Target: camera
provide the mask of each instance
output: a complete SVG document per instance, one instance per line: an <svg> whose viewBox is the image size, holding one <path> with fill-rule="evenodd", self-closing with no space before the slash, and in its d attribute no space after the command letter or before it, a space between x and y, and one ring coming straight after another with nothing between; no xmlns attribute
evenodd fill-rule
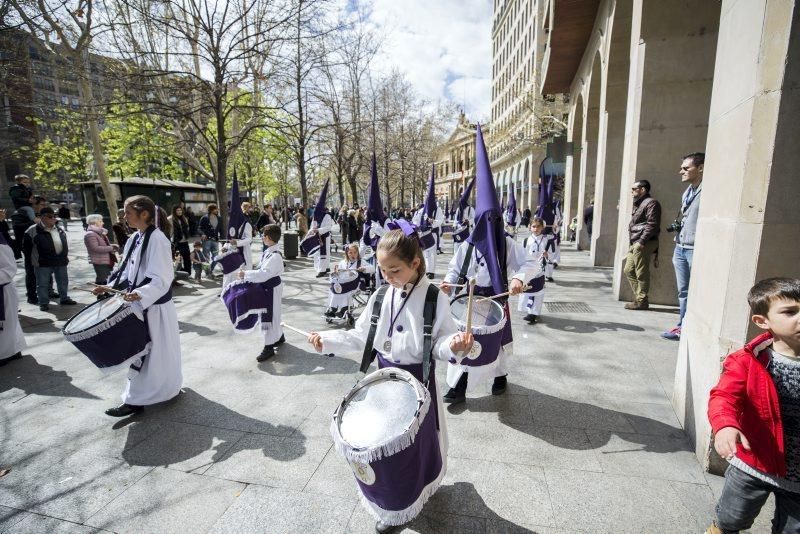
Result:
<svg viewBox="0 0 800 534"><path fill-rule="evenodd" d="M677 219L676 219L666 228L667 232L680 232L680 229L681 231L683 225L681 220Z"/></svg>

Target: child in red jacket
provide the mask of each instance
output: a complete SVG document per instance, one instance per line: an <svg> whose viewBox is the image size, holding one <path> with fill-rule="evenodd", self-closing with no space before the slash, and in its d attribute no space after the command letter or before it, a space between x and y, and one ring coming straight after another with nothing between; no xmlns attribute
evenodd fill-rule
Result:
<svg viewBox="0 0 800 534"><path fill-rule="evenodd" d="M706 533L733 533L750 528L771 492L776 496L772 533L800 533L800 279L772 278L757 282L748 295L753 323L767 331L725 359L723 372L717 385L711 390L708 414L715 437L714 445L717 452L730 463L723 490L716 508L716 522Z"/></svg>

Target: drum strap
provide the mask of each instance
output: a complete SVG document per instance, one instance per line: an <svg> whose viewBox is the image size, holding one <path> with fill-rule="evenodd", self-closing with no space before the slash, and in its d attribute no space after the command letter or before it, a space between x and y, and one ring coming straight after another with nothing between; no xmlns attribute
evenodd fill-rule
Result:
<svg viewBox="0 0 800 534"><path fill-rule="evenodd" d="M439 289L433 285L429 285L426 294L423 315L424 319L423 328L423 359L422 368L423 384L427 387L431 368L432 356L432 333L438 301Z"/></svg>
<svg viewBox="0 0 800 534"><path fill-rule="evenodd" d="M115 289L120 289L126 286L118 278L122 275L126 268L134 250L137 246L137 244L132 244L123 260L116 271L109 277L108 281L110 282L114 280L112 287ZM142 251L139 258L143 258L151 235L155 229L155 225L151 225L147 229L144 234L141 245ZM137 272L133 279L138 275L138 266L137 268Z"/></svg>
<svg viewBox="0 0 800 534"><path fill-rule="evenodd" d="M375 352L373 348L378 322L380 315L383 300L388 289L388 284L378 289L374 300L370 322L370 328L362 357L360 371L366 373L375 356Z"/></svg>
<svg viewBox="0 0 800 534"><path fill-rule="evenodd" d="M466 251L464 260L462 264L457 283L462 284L466 283L467 279L467 274L471 261L474 248L473 244L468 242L468 247Z"/></svg>

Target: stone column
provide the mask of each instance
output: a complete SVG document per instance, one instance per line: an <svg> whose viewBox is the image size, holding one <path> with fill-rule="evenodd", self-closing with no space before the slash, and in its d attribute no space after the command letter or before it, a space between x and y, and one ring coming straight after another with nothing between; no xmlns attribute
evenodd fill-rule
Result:
<svg viewBox="0 0 800 534"><path fill-rule="evenodd" d="M638 179L648 179L653 186L652 194L662 205L662 230L659 241L660 267L651 269L650 303L677 305L677 292L671 258L674 247L673 238L665 229L676 215L685 186L680 182L679 169L683 154L705 150L720 8L720 3L703 0L664 0L657 2L634 0L632 12L631 54L620 201L620 210L614 280L615 291L619 298L628 300L630 293L629 285L622 272L624 257L629 246L628 229L632 207L630 186Z"/></svg>
<svg viewBox="0 0 800 534"><path fill-rule="evenodd" d="M757 332L750 322L746 294L754 282L771 276L800 277L800 212L797 208L800 191L797 170L800 166L800 129L800 14L794 1L751 0L746 2L725 0L722 5L702 196L687 313L685 318L675 382L673 404L681 422L695 441L696 451L704 465L717 470L724 463L712 452L710 430L706 414L709 389L718 381L722 359L731 351L738 349Z"/></svg>

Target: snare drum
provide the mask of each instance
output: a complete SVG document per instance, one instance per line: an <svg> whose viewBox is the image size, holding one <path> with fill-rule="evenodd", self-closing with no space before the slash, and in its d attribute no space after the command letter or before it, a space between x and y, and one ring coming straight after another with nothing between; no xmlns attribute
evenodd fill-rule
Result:
<svg viewBox="0 0 800 534"><path fill-rule="evenodd" d="M362 495L362 503L375 518L389 525L401 525L413 519L438 487L444 474L444 466L437 428L436 401L431 399L430 392L408 371L391 366L369 374L348 393L333 414L331 432L337 451L349 462Z"/></svg>
<svg viewBox="0 0 800 534"><path fill-rule="evenodd" d="M304 252L307 256L311 256L319 252L321 245L319 234L314 233L309 235L300 243L300 247Z"/></svg>
<svg viewBox="0 0 800 534"><path fill-rule="evenodd" d="M130 305L123 300L121 296L116 296L98 301L86 307L67 321L62 330L66 340L71 343L93 363L103 371L110 372L129 365L137 359L149 353L151 344L151 340L146 323L136 315Z"/></svg>
<svg viewBox="0 0 800 534"><path fill-rule="evenodd" d="M543 290L545 285L545 280L544 273L542 272L527 282L528 289L523 292L529 294L537 293Z"/></svg>
<svg viewBox="0 0 800 534"><path fill-rule="evenodd" d="M463 225L455 229L452 235L454 242L459 243L463 242L469 237L470 233L469 229L469 225Z"/></svg>
<svg viewBox="0 0 800 534"><path fill-rule="evenodd" d="M420 233L420 242L422 250L426 250L432 247L436 246L436 238L432 231L433 230L427 230Z"/></svg>
<svg viewBox="0 0 800 534"><path fill-rule="evenodd" d="M218 263L222 266L223 273L227 275L237 270L245 264L244 257L236 247L224 252L217 256L216 261Z"/></svg>
<svg viewBox="0 0 800 534"><path fill-rule="evenodd" d="M229 313L230 320L234 327L234 331L238 333L245 333L253 331L262 323L266 323L272 320L273 293L272 289L280 283L280 277L275 277L262 284L243 280L232 281L223 291L221 297Z"/></svg>
<svg viewBox="0 0 800 534"><path fill-rule="evenodd" d="M347 294L356 290L359 286L359 275L358 271L352 270L342 270L331 273L329 277L330 283L330 292L337 294Z"/></svg>
<svg viewBox="0 0 800 534"><path fill-rule="evenodd" d="M494 300L484 299L474 295L473 300L471 328L475 341L471 350L460 363L472 367L478 367L493 364L497 359L503 345L504 330L507 320L504 308ZM450 311L460 331L466 331L468 295L461 295L452 300ZM456 363L452 359L450 363Z"/></svg>

